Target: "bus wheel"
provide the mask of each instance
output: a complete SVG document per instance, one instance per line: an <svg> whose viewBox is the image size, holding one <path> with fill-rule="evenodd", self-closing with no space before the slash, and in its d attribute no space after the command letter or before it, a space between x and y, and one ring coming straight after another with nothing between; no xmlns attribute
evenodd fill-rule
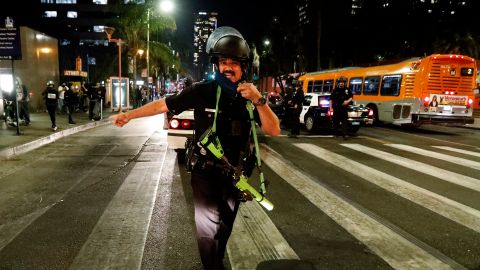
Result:
<svg viewBox="0 0 480 270"><path fill-rule="evenodd" d="M369 104L366 106L371 109L373 113L373 125L380 125L381 123L380 119L379 121L378 108L375 106L377 105Z"/></svg>
<svg viewBox="0 0 480 270"><path fill-rule="evenodd" d="M312 115L309 115L305 117L305 122L304 120L306 129L308 132L313 132L315 129L315 121Z"/></svg>

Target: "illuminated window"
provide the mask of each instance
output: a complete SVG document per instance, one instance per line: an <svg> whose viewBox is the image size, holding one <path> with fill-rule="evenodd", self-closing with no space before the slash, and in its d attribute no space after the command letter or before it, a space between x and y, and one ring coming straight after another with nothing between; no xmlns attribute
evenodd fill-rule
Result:
<svg viewBox="0 0 480 270"><path fill-rule="evenodd" d="M94 5L95 4L102 5L106 5L108 4L108 0L93 0Z"/></svg>
<svg viewBox="0 0 480 270"><path fill-rule="evenodd" d="M0 74L0 90L2 90L9 93L13 90L13 78L11 74Z"/></svg>
<svg viewBox="0 0 480 270"><path fill-rule="evenodd" d="M105 26L101 25L97 25L93 26L94 33L95 32L100 32L98 33L104 32Z"/></svg>
<svg viewBox="0 0 480 270"><path fill-rule="evenodd" d="M77 12L75 11L68 11L67 14L67 18L77 18L78 16Z"/></svg>
<svg viewBox="0 0 480 270"><path fill-rule="evenodd" d="M56 3L59 4L75 4L78 2L75 0L56 0Z"/></svg>
<svg viewBox="0 0 480 270"><path fill-rule="evenodd" d="M43 17L57 17L57 11L45 11Z"/></svg>
<svg viewBox="0 0 480 270"><path fill-rule="evenodd" d="M55 3L55 0L41 0L41 3L51 4Z"/></svg>

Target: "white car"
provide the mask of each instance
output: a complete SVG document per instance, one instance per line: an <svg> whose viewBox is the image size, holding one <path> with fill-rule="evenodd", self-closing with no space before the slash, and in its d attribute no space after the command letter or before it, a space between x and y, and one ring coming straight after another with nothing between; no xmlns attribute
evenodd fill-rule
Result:
<svg viewBox="0 0 480 270"><path fill-rule="evenodd" d="M299 117L300 123L304 124L307 131L312 132L316 131L318 129L333 129L333 111L330 110L330 93L307 93L305 96L301 113ZM373 112L368 108L361 105L348 105L348 128L350 133L354 133L358 131L361 125L371 125L373 122Z"/></svg>
<svg viewBox="0 0 480 270"><path fill-rule="evenodd" d="M192 138L194 131L194 110L187 110L177 115L169 114L165 114L165 122L164 129L168 129L168 135L167 140L169 148L177 150L184 150L187 138Z"/></svg>

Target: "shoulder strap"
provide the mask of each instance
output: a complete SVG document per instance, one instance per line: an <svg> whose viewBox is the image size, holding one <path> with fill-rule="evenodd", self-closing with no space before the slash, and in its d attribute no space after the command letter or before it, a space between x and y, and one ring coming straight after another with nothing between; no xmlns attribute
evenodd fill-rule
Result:
<svg viewBox="0 0 480 270"><path fill-rule="evenodd" d="M261 169L261 162L260 153L257 135L256 130L256 126L254 117L253 112L253 107L254 107L251 101L249 99L246 106L249 113L250 123L251 123L252 135L254 140L255 148L255 155L257 159L257 168L259 169L260 187L260 191L262 195L266 194L266 187L263 172Z"/></svg>

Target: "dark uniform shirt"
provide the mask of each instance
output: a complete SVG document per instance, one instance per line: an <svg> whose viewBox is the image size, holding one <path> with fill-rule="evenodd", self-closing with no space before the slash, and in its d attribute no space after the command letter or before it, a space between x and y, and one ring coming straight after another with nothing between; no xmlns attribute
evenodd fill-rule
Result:
<svg viewBox="0 0 480 270"><path fill-rule="evenodd" d="M249 114L246 108L246 99L238 96L230 90L222 89L219 104L219 111L217 115L216 126L216 132L224 151L226 157L232 165L237 166L240 153L245 151L249 143L249 138L251 126L249 119ZM216 105L217 81L207 81L195 84L185 89L177 95L166 97L166 103L169 111L175 114L178 114L188 109L194 109L195 129L195 140L197 141L204 132L212 126L214 118ZM258 112L254 110L255 121L259 122ZM211 153L207 153L210 159L215 159Z"/></svg>
<svg viewBox="0 0 480 270"><path fill-rule="evenodd" d="M338 88L334 89L331 95L331 99L333 108L341 108L344 101L349 99L353 97L353 95L350 89L345 87L345 88L342 89Z"/></svg>
<svg viewBox="0 0 480 270"><path fill-rule="evenodd" d="M44 94L45 101L47 106L56 106L58 102L58 96L59 94L57 89L49 86L45 89L43 94Z"/></svg>

